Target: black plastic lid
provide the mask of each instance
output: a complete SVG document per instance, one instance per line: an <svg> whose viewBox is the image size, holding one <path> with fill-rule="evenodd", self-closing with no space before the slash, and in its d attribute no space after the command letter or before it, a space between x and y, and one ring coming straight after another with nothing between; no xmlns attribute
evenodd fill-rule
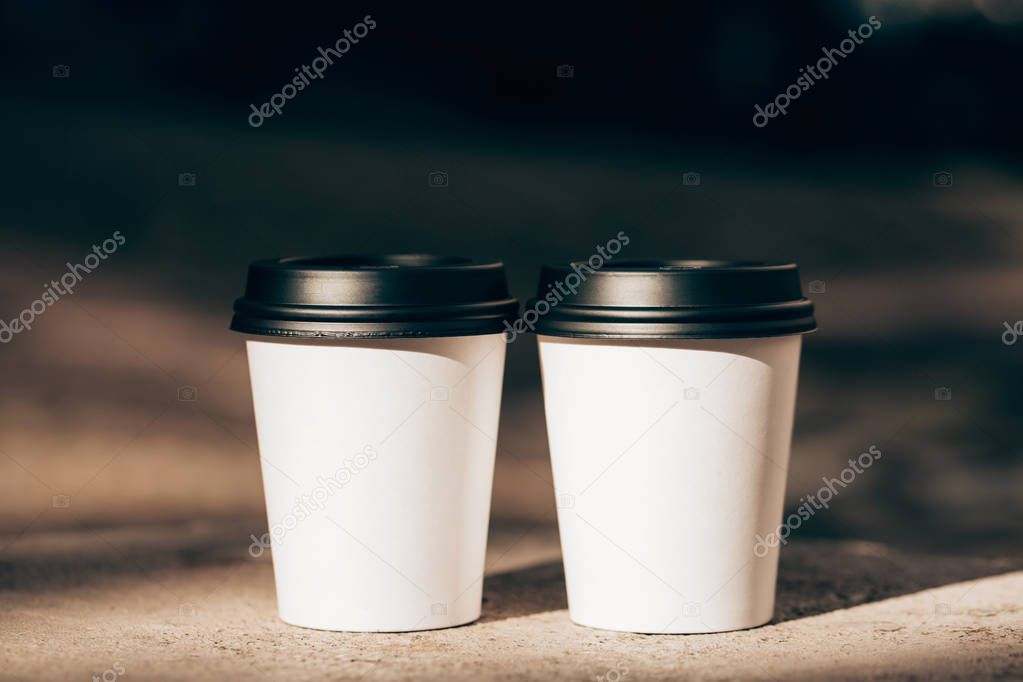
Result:
<svg viewBox="0 0 1023 682"><path fill-rule="evenodd" d="M797 264L717 260L623 260L606 262L600 269L594 269L585 261L543 266L536 298L528 302L523 318L528 324L531 310L536 310L535 332L544 335L587 338L652 338L681 339L762 337L806 333L816 329L812 302L802 296Z"/></svg>
<svg viewBox="0 0 1023 682"><path fill-rule="evenodd" d="M287 258L256 261L249 266L245 296L235 301L231 330L259 335L316 338L370 338L460 336L504 332L504 322L515 319L519 303L509 295L502 262L478 262L466 258L411 254Z"/></svg>

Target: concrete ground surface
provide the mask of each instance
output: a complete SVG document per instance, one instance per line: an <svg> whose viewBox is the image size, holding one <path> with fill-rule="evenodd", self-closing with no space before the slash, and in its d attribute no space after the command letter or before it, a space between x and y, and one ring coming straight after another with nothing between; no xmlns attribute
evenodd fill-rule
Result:
<svg viewBox="0 0 1023 682"><path fill-rule="evenodd" d="M0 680L210 680L442 680L569 679L579 680L776 679L978 680L1023 678L1023 562L1018 557L970 558L907 553L874 543L796 539L783 549L776 617L769 625L746 631L707 635L648 636L587 629L569 621L556 530L549 524L496 527L489 545L482 620L459 628L406 634L330 633L287 626L276 615L270 557L251 558L247 550L253 520L119 528L88 526L4 536L0 576Z"/></svg>

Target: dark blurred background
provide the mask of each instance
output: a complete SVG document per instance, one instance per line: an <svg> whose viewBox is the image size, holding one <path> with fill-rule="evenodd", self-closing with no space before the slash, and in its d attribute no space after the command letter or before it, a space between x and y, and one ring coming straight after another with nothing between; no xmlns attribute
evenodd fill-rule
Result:
<svg viewBox="0 0 1023 682"><path fill-rule="evenodd" d="M588 255L622 229L630 236L628 256L796 259L818 307L820 331L806 339L788 496L790 508L873 444L885 457L798 531L799 536L857 538L946 551L1018 553L1023 525L1020 383L1023 341L1002 335L1023 317L1023 126L1023 3L1003 0L901 0L589 4L576 6L459 4L20 2L2 3L0 207L0 319L11 320L40 296L49 283L119 229L126 244L0 350L0 529L4 548L28 530L237 519L265 525L243 343L226 328L249 261L259 257L377 251L447 253L504 259L515 295L528 298L541 262ZM510 345L494 495L494 522L509 527L553 526L554 507L534 342L527 338ZM752 115L873 15L883 26L763 129L753 125ZM274 116L252 128L248 115L368 14L377 26Z"/></svg>

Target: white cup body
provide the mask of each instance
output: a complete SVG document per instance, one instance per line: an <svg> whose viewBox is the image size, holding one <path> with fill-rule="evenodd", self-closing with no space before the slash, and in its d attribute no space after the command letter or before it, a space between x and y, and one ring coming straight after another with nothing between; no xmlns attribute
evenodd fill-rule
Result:
<svg viewBox="0 0 1023 682"><path fill-rule="evenodd" d="M596 628L645 633L702 633L748 628L766 623L773 615L779 547L757 547L758 540L777 530L782 516L802 337L707 340L629 340L571 339L540 335L539 340L545 403L570 615L575 623Z"/></svg>
<svg viewBox="0 0 1023 682"><path fill-rule="evenodd" d="M248 337L247 346L280 618L291 624L318 629L362 631L410 631L455 626L476 620L480 616L483 571L506 345L502 334L457 337L334 341L278 340L266 337Z"/></svg>

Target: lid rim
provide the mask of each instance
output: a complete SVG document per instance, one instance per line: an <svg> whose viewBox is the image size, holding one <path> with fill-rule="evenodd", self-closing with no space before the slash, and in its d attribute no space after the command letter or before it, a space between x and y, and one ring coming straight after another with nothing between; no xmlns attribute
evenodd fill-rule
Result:
<svg viewBox="0 0 1023 682"><path fill-rule="evenodd" d="M504 318L517 312L517 300L512 298L500 300L444 305L391 305L371 304L334 306L318 304L285 304L273 302L260 302L247 297L243 297L235 300L234 309L238 315L245 316L247 312L252 311L267 319L325 321L333 319L340 321L378 320L425 319L446 320L478 318Z"/></svg>
<svg viewBox="0 0 1023 682"><path fill-rule="evenodd" d="M537 329L535 335L559 338L621 340L682 340L773 338L789 336L802 336L815 333L819 330L815 326L811 328L787 330L777 329L766 330L762 329L730 332L658 332L643 334L632 332L625 333L601 332L571 332L544 330Z"/></svg>
<svg viewBox="0 0 1023 682"><path fill-rule="evenodd" d="M397 326L386 324L377 329L366 325L359 326L339 325L335 328L314 328L307 326L299 328L288 328L277 325L261 326L250 321L232 320L230 327L232 331L250 335L282 338L323 339L394 338L426 338L474 336L505 333L505 328L492 325L466 325L444 324L431 328L419 327L413 328L408 325Z"/></svg>
<svg viewBox="0 0 1023 682"><path fill-rule="evenodd" d="M700 330L696 327L682 328L670 328L642 331L632 328L625 330L613 330L607 325L597 330L589 330L564 326L555 326L537 327L534 333L538 335L568 338L641 339L697 339L750 338L800 335L814 333L818 330L815 323L802 322L786 326L780 325L748 326L736 325L733 329L720 326L712 329Z"/></svg>

